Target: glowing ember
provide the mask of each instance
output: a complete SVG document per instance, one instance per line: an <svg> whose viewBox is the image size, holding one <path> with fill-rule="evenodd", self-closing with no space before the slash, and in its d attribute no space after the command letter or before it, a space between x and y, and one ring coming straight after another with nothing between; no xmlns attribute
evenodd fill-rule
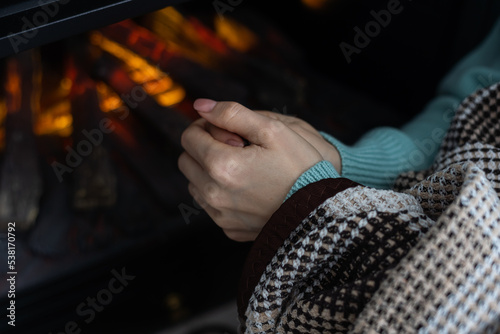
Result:
<svg viewBox="0 0 500 334"><path fill-rule="evenodd" d="M109 112L117 110L121 108L126 108L126 107L123 101L109 86L102 82L98 82L96 85L96 89L98 96L100 109L104 112Z"/></svg>
<svg viewBox="0 0 500 334"><path fill-rule="evenodd" d="M9 100L9 105L7 105L7 110L10 112L17 112L21 107L22 96L21 85L20 77L17 71L17 63L12 60L8 62L7 71L7 78L5 86L6 93L11 97Z"/></svg>
<svg viewBox="0 0 500 334"><path fill-rule="evenodd" d="M203 24L194 18L186 18L172 7L166 7L168 8L152 13L147 21L148 27L165 42L169 50L181 54L189 59L206 67L211 68L219 66L221 61L229 52L225 44L209 29L203 26Z"/></svg>
<svg viewBox="0 0 500 334"><path fill-rule="evenodd" d="M55 135L63 137L69 137L73 131L72 126L73 119L71 113L71 104L69 100L61 100L38 114L34 129L35 134L40 135Z"/></svg>
<svg viewBox="0 0 500 334"><path fill-rule="evenodd" d="M67 77L59 79L54 83L54 79L58 76L51 76L52 73L44 72L43 75L41 71L36 77L35 86L40 89L34 89L34 93L40 96L32 98L32 101L40 101L40 107L34 108L35 112L34 131L35 135L54 135L62 137L68 137L72 134L73 128L72 126L73 120L71 113L71 104L69 96L72 86L72 81Z"/></svg>
<svg viewBox="0 0 500 334"><path fill-rule="evenodd" d="M254 47L255 47L258 42L258 39L256 35L246 27L232 19L228 18L223 18L219 16L216 16L214 22L215 28L217 35L231 47L236 50L242 52L247 52Z"/></svg>
<svg viewBox="0 0 500 334"><path fill-rule="evenodd" d="M124 62L128 74L133 81L143 87L146 92L156 100L158 104L167 107L175 105L181 102L185 97L185 92L183 88L177 84L162 71L158 68L153 66L143 58L121 45L107 38L98 32L93 32L90 37L93 44L98 46L103 50L111 54Z"/></svg>

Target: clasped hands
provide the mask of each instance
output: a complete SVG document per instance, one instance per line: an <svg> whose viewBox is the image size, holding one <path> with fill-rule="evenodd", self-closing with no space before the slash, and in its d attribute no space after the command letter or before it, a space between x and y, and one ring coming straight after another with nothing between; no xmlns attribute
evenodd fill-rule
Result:
<svg viewBox="0 0 500 334"><path fill-rule="evenodd" d="M185 150L178 159L179 168L189 181L189 192L231 240L246 241L254 240L271 216L281 205L290 189L301 174L322 160L329 160L340 173L341 164L339 152L319 134L311 125L297 118L266 111L252 111L235 102L218 102L206 99L197 99L194 106L201 118L193 122L184 132L181 139L182 146Z"/></svg>

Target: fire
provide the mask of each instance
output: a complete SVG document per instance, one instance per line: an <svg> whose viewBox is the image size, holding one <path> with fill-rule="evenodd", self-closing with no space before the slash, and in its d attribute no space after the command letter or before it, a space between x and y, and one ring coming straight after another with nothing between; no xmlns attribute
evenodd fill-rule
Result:
<svg viewBox="0 0 500 334"><path fill-rule="evenodd" d="M185 16L170 6L164 9L148 15L144 23L149 29L134 25L130 20L116 24L118 33L127 32L126 41L109 36L97 31L90 33L90 42L97 47L122 61L127 75L161 106L170 107L176 105L181 108L186 100L186 91L162 70L150 63L149 59L159 59L159 55L165 54L185 57L207 68L216 68L224 65L226 60L230 60L234 52L248 52L258 44L258 37L245 26L228 17L222 18L218 16L214 18L214 29L209 28L195 17ZM71 102L72 94L82 87L77 87L75 78L76 64L65 65L64 76L53 72L36 63L33 79L33 92L22 92L20 78L14 61L7 62L7 78L4 87L7 95L4 101L0 100L0 151L4 146L6 113L20 110L23 94L29 94L33 116L33 130L36 135L53 135L63 137L70 137L73 131L73 122ZM101 110L107 112L127 107L122 99L108 86L102 82L95 82ZM133 45L138 48L128 49ZM41 59L34 59L35 63Z"/></svg>
<svg viewBox="0 0 500 334"><path fill-rule="evenodd" d="M69 137L73 131L73 118L71 112L71 104L69 95L72 87L72 82L68 77L58 78L50 75L53 73L40 71L35 77L35 86L33 94L37 95L32 98L32 103L38 100L39 106L32 106L32 109L35 110L34 119L34 133L37 135L53 135L63 137Z"/></svg>
<svg viewBox="0 0 500 334"><path fill-rule="evenodd" d="M125 64L128 74L133 81L143 87L146 93L154 98L158 104L167 107L175 105L179 103L184 99L186 94L184 89L176 83L162 71L158 68L153 66L143 58L118 43L111 40L104 36L100 32L94 31L90 37L92 43L121 60Z"/></svg>
<svg viewBox="0 0 500 334"><path fill-rule="evenodd" d="M21 86L21 79L18 73L17 64L14 60L8 61L7 70L7 78L5 86L5 89L7 93L11 98L8 99L9 103L6 107L9 112L14 112L20 110L21 106L22 97Z"/></svg>
<svg viewBox="0 0 500 334"><path fill-rule="evenodd" d="M37 135L56 135L66 137L72 134L72 123L71 108L69 100L67 96L72 85L63 79L58 85L57 89L53 89L53 85L47 85L46 79L44 82L44 75L39 55L35 52L32 59L34 71L32 77L32 88L31 92L23 92L21 86L21 79L17 62L14 58L7 62L7 73L5 85L5 91L8 98L4 101L0 101L0 126L5 122L6 114L9 113L19 112L25 94L30 102L30 108L32 112L33 122L33 132ZM0 128L0 150L4 148L5 144L5 127Z"/></svg>
<svg viewBox="0 0 500 334"><path fill-rule="evenodd" d="M214 21L214 24L217 35L231 47L236 50L242 52L247 52L257 45L258 39L254 33L247 28L241 24L232 19L228 18L224 18L217 16Z"/></svg>
<svg viewBox="0 0 500 334"><path fill-rule="evenodd" d="M227 46L214 33L195 18L186 18L172 7L168 7L159 11L152 13L147 21L148 27L165 42L169 50L182 55L197 63L209 68L217 67L221 62L229 53Z"/></svg>
<svg viewBox="0 0 500 334"><path fill-rule="evenodd" d="M39 114L35 123L35 134L40 135L55 135L63 137L69 137L72 133L73 129L72 127L73 119L71 113L71 104L69 100L65 99L57 102L44 110Z"/></svg>
<svg viewBox="0 0 500 334"><path fill-rule="evenodd" d="M98 82L96 85L96 90L98 95L99 103L101 111L105 112L109 112L117 110L126 107L123 101L109 86L102 82Z"/></svg>

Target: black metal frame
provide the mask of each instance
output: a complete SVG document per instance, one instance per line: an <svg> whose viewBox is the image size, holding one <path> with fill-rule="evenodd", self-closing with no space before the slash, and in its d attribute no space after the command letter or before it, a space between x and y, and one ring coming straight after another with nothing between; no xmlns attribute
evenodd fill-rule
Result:
<svg viewBox="0 0 500 334"><path fill-rule="evenodd" d="M0 59L11 55L93 29L117 22L124 19L138 16L172 5L181 3L188 0L59 0L24 0L20 1L10 0L2 0L0 7Z"/></svg>

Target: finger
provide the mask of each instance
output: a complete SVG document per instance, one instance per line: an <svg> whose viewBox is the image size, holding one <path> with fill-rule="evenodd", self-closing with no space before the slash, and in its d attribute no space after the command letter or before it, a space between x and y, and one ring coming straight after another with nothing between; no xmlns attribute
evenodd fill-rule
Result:
<svg viewBox="0 0 500 334"><path fill-rule="evenodd" d="M187 153L183 153L178 161L179 168L190 182L191 187L196 187L199 200L207 204L216 209L220 209L229 205L228 197L216 181L210 177L210 175L191 157Z"/></svg>
<svg viewBox="0 0 500 334"><path fill-rule="evenodd" d="M183 152L180 156L178 160L178 167L180 171L184 174L188 181L198 188L201 189L205 188L207 184L215 183L209 176L207 172L203 169L199 163L186 152Z"/></svg>
<svg viewBox="0 0 500 334"><path fill-rule="evenodd" d="M264 110L254 110L254 112L258 113L267 117L282 120L283 115L276 112ZM285 115L284 117L286 117Z"/></svg>
<svg viewBox="0 0 500 334"><path fill-rule="evenodd" d="M251 232L239 230L231 229L223 229L223 231L228 238L235 241L239 242L243 242L254 241L258 235L258 233L256 232Z"/></svg>
<svg viewBox="0 0 500 334"><path fill-rule="evenodd" d="M188 187L189 192L193 197L195 201L199 204L212 219L216 225L218 225L229 238L233 240L241 242L246 241L250 241L255 240L259 232L257 231L248 231L236 228L226 227L234 224L224 224L221 219L222 213L205 202L201 195L201 192L195 186L190 183Z"/></svg>
<svg viewBox="0 0 500 334"><path fill-rule="evenodd" d="M221 142L232 146L239 147L244 147L245 143L243 139L239 136L238 135L228 131L220 128L212 124L207 122L205 129L212 135L212 137Z"/></svg>
<svg viewBox="0 0 500 334"><path fill-rule="evenodd" d="M201 195L201 192L191 183L189 183L188 188L188 190L191 195L195 201L212 219L215 223L218 220L221 215L221 212L208 204Z"/></svg>
<svg viewBox="0 0 500 334"><path fill-rule="evenodd" d="M211 134L207 132L206 127L208 123L205 119L199 119L191 124L182 134L181 139L181 145L190 156L196 160L203 169L207 170L208 166L206 165L211 163L209 156L213 157L224 158L224 155L229 154L231 150L235 148L216 140Z"/></svg>
<svg viewBox="0 0 500 334"><path fill-rule="evenodd" d="M267 117L275 119L281 121L293 130L295 129L293 128L299 126L304 129L308 131L315 130L313 126L306 122L301 120L298 118L294 116L288 115L284 115L276 112L260 110L256 110L255 112L256 112Z"/></svg>
<svg viewBox="0 0 500 334"><path fill-rule="evenodd" d="M296 133L304 139L312 144L316 147L317 142L323 140L322 137L318 137L319 134L315 128L307 122L303 121L298 118L294 116L280 114L275 112L267 111L262 111L258 110L257 112L267 117L272 118L278 120L282 122L290 129Z"/></svg>
<svg viewBox="0 0 500 334"><path fill-rule="evenodd" d="M237 134L255 144L260 145L270 144L266 142L268 132L275 132L282 128L282 123L273 122L270 118L255 112L235 102L218 102L206 99L199 99L194 102L194 107L204 119L218 127Z"/></svg>

